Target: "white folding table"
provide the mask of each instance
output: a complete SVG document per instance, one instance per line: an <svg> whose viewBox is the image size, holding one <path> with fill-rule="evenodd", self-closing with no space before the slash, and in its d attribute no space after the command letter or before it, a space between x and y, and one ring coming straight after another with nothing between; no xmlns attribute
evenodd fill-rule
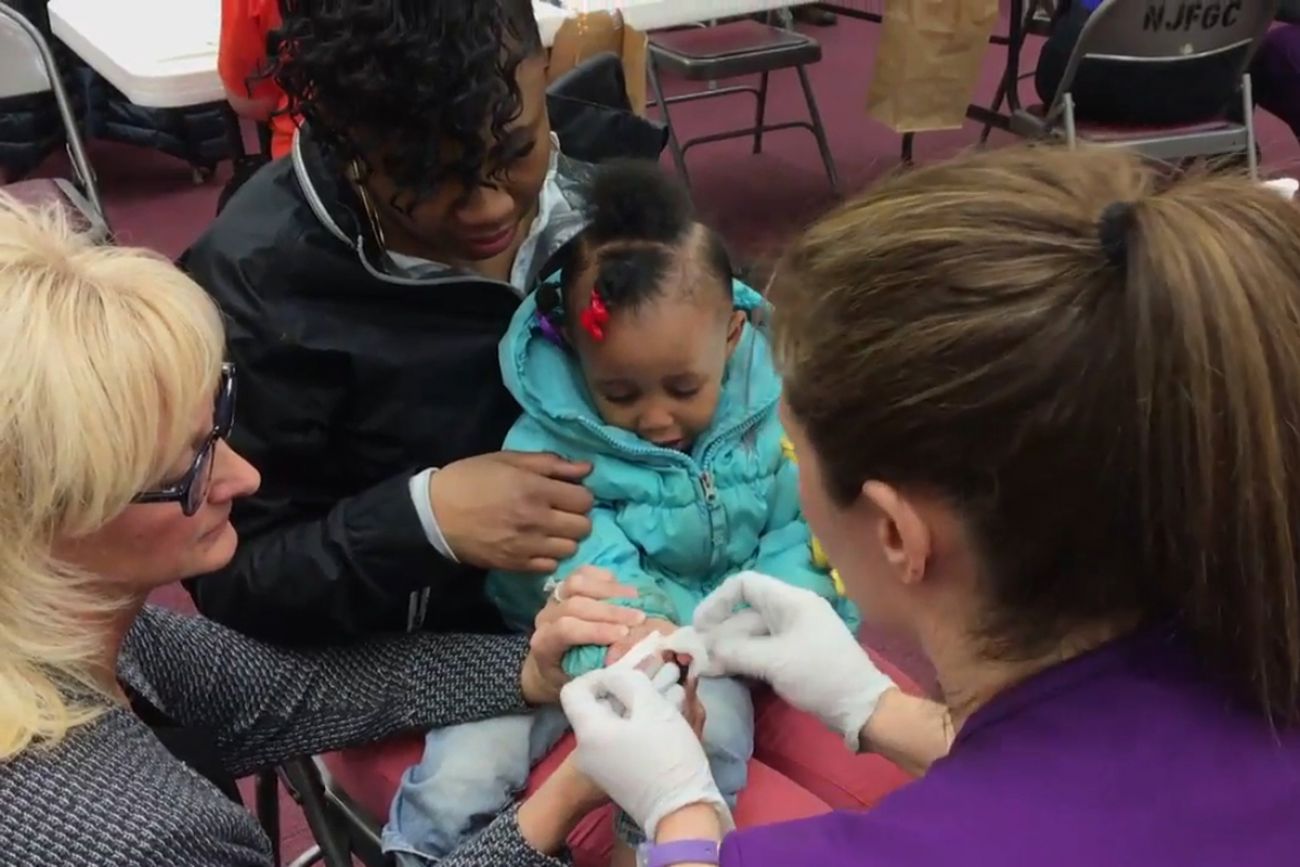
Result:
<svg viewBox="0 0 1300 867"><path fill-rule="evenodd" d="M48 8L52 32L86 63L136 105L153 108L177 108L225 101L225 92L217 73L217 50L220 26L220 0L50 0Z"/></svg>
<svg viewBox="0 0 1300 867"><path fill-rule="evenodd" d="M155 108L175 108L221 101L226 97L216 68L220 21L220 0L50 0L48 8L53 33L84 61L136 105ZM549 46L565 18L583 12L620 10L629 25L645 31L805 4L813 0L564 0L563 8L544 0L533 0L544 44Z"/></svg>
<svg viewBox="0 0 1300 867"><path fill-rule="evenodd" d="M812 3L817 0L562 0L563 10L549 0L535 0L534 4L542 30L543 39L549 46L555 32L566 17L583 12L620 11L627 24L643 32L769 11Z"/></svg>

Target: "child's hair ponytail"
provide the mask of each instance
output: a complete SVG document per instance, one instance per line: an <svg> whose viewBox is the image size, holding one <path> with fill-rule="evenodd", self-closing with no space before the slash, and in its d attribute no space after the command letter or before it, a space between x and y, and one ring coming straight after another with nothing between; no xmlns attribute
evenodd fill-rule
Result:
<svg viewBox="0 0 1300 867"><path fill-rule="evenodd" d="M597 167L587 194L587 207L590 222L585 234L594 247L613 242L659 244L672 247L678 245L695 224L694 210L688 193L682 185L664 173L656 163L638 160L615 160Z"/></svg>
<svg viewBox="0 0 1300 867"><path fill-rule="evenodd" d="M587 188L585 209L589 220L562 272L561 281L566 299L574 295L579 277L595 266L593 289L601 305L609 310L634 309L661 293L672 269L686 262L715 280L730 299L732 266L724 245L715 232L698 222L687 190L655 163L636 160L615 160L596 167ZM552 297L552 315L563 315L562 306Z"/></svg>

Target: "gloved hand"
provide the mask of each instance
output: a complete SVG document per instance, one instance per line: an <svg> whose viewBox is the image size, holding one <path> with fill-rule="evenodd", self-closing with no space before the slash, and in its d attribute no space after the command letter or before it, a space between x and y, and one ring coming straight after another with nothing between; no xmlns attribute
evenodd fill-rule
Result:
<svg viewBox="0 0 1300 867"><path fill-rule="evenodd" d="M746 572L731 577L697 607L693 624L708 649L708 666L704 674L743 676L765 681L787 702L820 718L829 727L841 734L852 751L859 752L861 731L884 693L897 686L879 670L825 598L759 573ZM750 607L736 611L741 603Z"/></svg>
<svg viewBox="0 0 1300 867"><path fill-rule="evenodd" d="M561 703L576 735L577 745L574 756L580 770L602 788L653 840L660 820L685 806L706 802L718 809L724 832L734 827L730 813L714 781L702 745L672 697L664 696L641 670L617 667L592 671L567 684L561 692Z"/></svg>

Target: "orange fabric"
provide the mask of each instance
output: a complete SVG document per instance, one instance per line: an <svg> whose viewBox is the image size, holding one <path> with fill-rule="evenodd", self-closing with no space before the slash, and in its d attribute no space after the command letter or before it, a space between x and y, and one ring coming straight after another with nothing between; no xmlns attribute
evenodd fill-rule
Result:
<svg viewBox="0 0 1300 867"><path fill-rule="evenodd" d="M280 24L278 0L223 0L218 60L218 72L227 91L261 100L276 100L278 112L286 106L287 99L272 80L256 78L267 62L266 45L268 34ZM296 119L284 113L277 113L269 120L272 131L272 157L280 157L289 152L296 127Z"/></svg>
<svg viewBox="0 0 1300 867"><path fill-rule="evenodd" d="M297 120L295 116L286 113L274 115L271 119L270 124L272 133L271 142L271 158L278 158L289 154L292 148L293 140L297 127ZM287 99L279 106L283 110Z"/></svg>

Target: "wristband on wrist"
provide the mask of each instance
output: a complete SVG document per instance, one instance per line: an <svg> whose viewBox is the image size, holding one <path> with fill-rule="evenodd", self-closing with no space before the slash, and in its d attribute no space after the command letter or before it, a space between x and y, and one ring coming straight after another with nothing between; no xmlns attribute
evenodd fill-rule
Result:
<svg viewBox="0 0 1300 867"><path fill-rule="evenodd" d="M720 861L720 847L718 841L699 839L695 840L682 840L658 844L646 843L641 848L639 862L646 867L671 867L682 864L697 864L718 865Z"/></svg>

